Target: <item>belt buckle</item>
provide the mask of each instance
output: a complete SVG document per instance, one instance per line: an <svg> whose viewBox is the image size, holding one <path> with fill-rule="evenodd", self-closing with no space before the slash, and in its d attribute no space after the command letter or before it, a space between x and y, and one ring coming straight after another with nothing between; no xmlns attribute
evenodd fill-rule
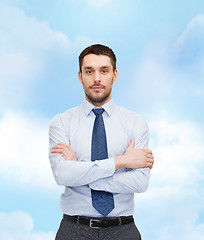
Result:
<svg viewBox="0 0 204 240"><path fill-rule="evenodd" d="M90 225L88 225L92 228L100 228L98 227L94 227L93 224L95 222L99 222L101 220L94 219L90 219Z"/></svg>

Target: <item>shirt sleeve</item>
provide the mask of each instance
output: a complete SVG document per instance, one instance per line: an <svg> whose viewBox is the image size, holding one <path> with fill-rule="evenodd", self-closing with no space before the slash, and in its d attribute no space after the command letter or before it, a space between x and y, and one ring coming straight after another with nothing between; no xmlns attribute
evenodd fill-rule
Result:
<svg viewBox="0 0 204 240"><path fill-rule="evenodd" d="M144 192L148 188L150 175L150 168L142 168L138 169L126 169L126 171L120 172L121 171L115 172L112 176L102 179L100 179L90 184L89 185L90 188L94 190L100 190L115 193L139 193ZM149 130L147 124L143 118L141 116L140 120L140 124L136 124L133 133L134 131L133 137L135 141L135 148L142 148L146 149L148 148L149 138Z"/></svg>
<svg viewBox="0 0 204 240"><path fill-rule="evenodd" d="M60 185L73 187L85 185L98 180L102 178L107 178L114 174L115 170L115 165L114 158L111 158L103 160L91 162L66 160L62 157L51 153L52 147L53 146L60 142L63 142L69 144L69 138L66 134L61 120L60 115L56 115L52 120L49 129L49 158L53 174L56 181Z"/></svg>

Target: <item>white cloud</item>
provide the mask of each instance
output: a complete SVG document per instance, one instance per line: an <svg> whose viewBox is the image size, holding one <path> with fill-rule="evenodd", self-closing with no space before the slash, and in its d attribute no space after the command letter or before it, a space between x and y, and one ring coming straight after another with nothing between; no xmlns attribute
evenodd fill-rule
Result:
<svg viewBox="0 0 204 240"><path fill-rule="evenodd" d="M169 55L168 50L166 46L159 45L155 45L150 47L144 55L139 64L135 67L135 72L132 78L133 83L129 85L126 94L131 98L134 105L142 106L143 109L148 109L149 113L161 113L161 111L167 107L167 102L172 96L175 92L175 89L176 79L180 79L180 75L176 70L171 68L168 63L168 59ZM140 112L140 109L136 110Z"/></svg>
<svg viewBox="0 0 204 240"><path fill-rule="evenodd" d="M155 158L155 164L151 174L150 189L144 194L135 196L136 210L135 216L145 228L140 230L144 233L144 239L171 240L204 240L204 223L199 219L200 215L204 209L203 204L204 191L202 185L204 179L203 175L204 137L202 128L188 121L184 122L179 122L173 123L167 120L161 120L150 123L150 131L152 134L151 145Z"/></svg>
<svg viewBox="0 0 204 240"><path fill-rule="evenodd" d="M199 40L204 39L204 14L199 14L194 17L194 18L190 20L182 34L178 37L177 42L178 45L183 44L190 39L192 39L194 42L195 44L197 41L201 41Z"/></svg>
<svg viewBox="0 0 204 240"><path fill-rule="evenodd" d="M48 157L48 127L49 123L47 119L39 118L33 115L28 115L18 112L8 111L10 112L6 112L0 120L0 130L1 134L0 139L0 144L1 148L0 155L1 166L0 171L1 178L3 178L7 181L13 181L25 185L29 185L36 186L39 188L43 188L56 190L57 186L52 175Z"/></svg>
<svg viewBox="0 0 204 240"><path fill-rule="evenodd" d="M16 48L22 50L28 50L34 52L32 53L43 51L42 54L54 47L62 48L64 50L70 47L70 42L66 35L60 31L56 31L51 29L48 22L44 21L39 21L33 17L28 17L23 11L18 8L8 4L1 4L0 13L1 24L0 26L2 38L1 37L1 42L8 51L8 48ZM1 45L1 51L4 47Z"/></svg>
<svg viewBox="0 0 204 240"><path fill-rule="evenodd" d="M0 212L0 227L1 225L0 232L0 239L5 240L54 240L54 234L51 232L47 233L41 232L34 232L33 229L34 225L33 220L27 213L20 211L16 211L18 212L14 212L8 213Z"/></svg>
<svg viewBox="0 0 204 240"><path fill-rule="evenodd" d="M159 97L162 96L162 97L171 95L173 89L172 88L171 72L166 64L166 58L167 52L164 46L154 46L154 49L148 52L148 55L146 55L141 63L138 67L137 79L139 80L139 87L145 88L148 91L147 94L153 92L151 93L155 93L156 90Z"/></svg>
<svg viewBox="0 0 204 240"><path fill-rule="evenodd" d="M10 106L13 104L19 104L25 101L29 94L29 92L35 82L39 80L46 68L51 54L55 52L62 56L70 50L70 41L64 33L52 30L47 22L37 20L33 17L27 17L23 11L9 4L4 3L0 3L0 77L1 81L0 98L0 107Z"/></svg>
<svg viewBox="0 0 204 240"><path fill-rule="evenodd" d="M178 182L189 186L188 180L191 175L191 184L196 183L193 181L200 177L196 165L202 162L204 154L202 129L200 129L192 123L188 121L179 123L172 124L164 120L151 123L150 127L155 134L155 138L153 138L153 141L156 141L156 156L158 165L154 171L159 171L158 177L159 175L159 181L163 181L171 179L172 184L178 183ZM162 171L167 167L168 172Z"/></svg>
<svg viewBox="0 0 204 240"><path fill-rule="evenodd" d="M204 15L200 14L189 21L186 27L182 32L175 40L173 44L168 43L165 41L157 43L153 43L149 46L147 46L144 54L139 64L135 67L135 71L132 78L133 82L127 90L128 96L132 97L133 102L140 106L142 101L142 106L144 109L148 109L149 113L157 114L164 110L168 111L169 106L173 109L177 110L180 106L184 107L184 104L191 106L193 101L197 101L198 106L204 100L200 98L204 97L204 84L203 80L204 76L204 47L203 43L204 39ZM188 109L182 109L183 112Z"/></svg>
<svg viewBox="0 0 204 240"><path fill-rule="evenodd" d="M177 55L175 55L177 59L177 63L185 68L186 71L190 72L194 70L193 74L195 79L199 76L197 73L198 71L200 74L202 79L203 79L204 73L204 62L203 58L204 54L204 44L203 46L204 38L204 14L198 14L191 20L189 22L186 26L186 27L182 33L178 38L175 45L175 48Z"/></svg>

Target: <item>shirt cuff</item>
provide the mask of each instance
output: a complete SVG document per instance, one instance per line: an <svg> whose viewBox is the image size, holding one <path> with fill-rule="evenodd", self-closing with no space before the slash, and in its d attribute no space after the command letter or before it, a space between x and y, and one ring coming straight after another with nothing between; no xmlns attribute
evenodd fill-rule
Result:
<svg viewBox="0 0 204 240"><path fill-rule="evenodd" d="M115 163L114 158L108 158L110 159L100 160L96 160L94 163L101 169L102 169L103 172L101 177L99 178L104 178L109 177L113 175L115 171Z"/></svg>

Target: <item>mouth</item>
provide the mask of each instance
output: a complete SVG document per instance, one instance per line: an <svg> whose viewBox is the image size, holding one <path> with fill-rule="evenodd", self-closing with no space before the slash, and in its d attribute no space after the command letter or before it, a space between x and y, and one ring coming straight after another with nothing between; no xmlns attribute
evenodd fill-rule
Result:
<svg viewBox="0 0 204 240"><path fill-rule="evenodd" d="M99 91L105 88L102 86L93 86L90 88L96 91Z"/></svg>

